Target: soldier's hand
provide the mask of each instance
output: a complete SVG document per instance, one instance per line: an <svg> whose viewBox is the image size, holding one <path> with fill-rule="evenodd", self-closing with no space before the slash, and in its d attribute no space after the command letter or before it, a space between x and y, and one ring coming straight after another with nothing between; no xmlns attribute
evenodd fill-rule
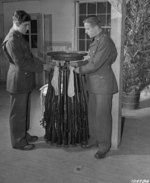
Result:
<svg viewBox="0 0 150 183"><path fill-rule="evenodd" d="M90 58L90 57L91 56L88 55L84 56L84 61L87 60L91 59Z"/></svg>
<svg viewBox="0 0 150 183"><path fill-rule="evenodd" d="M78 67L78 63L76 62L70 62L70 66L75 67L75 68Z"/></svg>

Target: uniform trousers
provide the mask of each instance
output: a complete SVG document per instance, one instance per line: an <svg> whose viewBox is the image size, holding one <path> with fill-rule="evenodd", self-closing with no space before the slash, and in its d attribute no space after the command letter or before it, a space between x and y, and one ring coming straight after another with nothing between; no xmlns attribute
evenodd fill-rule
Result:
<svg viewBox="0 0 150 183"><path fill-rule="evenodd" d="M99 94L89 93L88 113L89 127L89 133L90 137L89 140L89 144L94 144L99 146L100 147L104 147L104 149L106 149L110 148L111 144L112 125L112 113L111 115L112 108L112 94Z"/></svg>
<svg viewBox="0 0 150 183"><path fill-rule="evenodd" d="M27 143L26 136L29 129L30 121L30 115L31 97L31 92L28 93L10 94L10 114L9 118L10 128L11 139L12 147L18 147L25 146Z"/></svg>

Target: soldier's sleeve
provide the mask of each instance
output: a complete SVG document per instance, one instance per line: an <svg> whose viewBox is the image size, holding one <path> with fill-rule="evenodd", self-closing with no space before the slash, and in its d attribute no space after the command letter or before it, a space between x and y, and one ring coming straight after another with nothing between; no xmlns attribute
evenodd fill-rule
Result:
<svg viewBox="0 0 150 183"><path fill-rule="evenodd" d="M77 62L78 66L79 67L80 67L87 64L89 61L87 60L83 61L81 61Z"/></svg>
<svg viewBox="0 0 150 183"><path fill-rule="evenodd" d="M34 58L31 53L26 54L26 53L19 41L21 40L17 39L12 39L8 41L7 40L6 47L8 52L13 61L19 68L21 70L29 72L42 72L43 70L43 65L41 61L37 59L34 59Z"/></svg>
<svg viewBox="0 0 150 183"><path fill-rule="evenodd" d="M118 54L117 51L116 47L113 41L111 40L112 47L110 60L110 64L113 64L114 63L116 59Z"/></svg>
<svg viewBox="0 0 150 183"><path fill-rule="evenodd" d="M99 44L95 53L92 57L90 62L89 63L85 65L80 67L79 70L80 73L86 74L94 72L101 67L102 67L105 62L109 60L108 59L111 53L111 47L109 39L107 37L103 37L99 43Z"/></svg>

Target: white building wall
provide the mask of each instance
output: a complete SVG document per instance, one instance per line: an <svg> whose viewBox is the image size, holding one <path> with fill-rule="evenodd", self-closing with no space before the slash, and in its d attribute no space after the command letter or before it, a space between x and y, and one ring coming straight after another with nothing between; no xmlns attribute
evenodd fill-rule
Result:
<svg viewBox="0 0 150 183"><path fill-rule="evenodd" d="M4 23L5 21L4 30L4 31L6 35L12 25L12 15L14 11L21 9L26 11L29 13L35 13L48 14L52 14L52 35L53 41L72 41L74 33L74 0L44 0L40 1L26 1L18 2L4 3Z"/></svg>

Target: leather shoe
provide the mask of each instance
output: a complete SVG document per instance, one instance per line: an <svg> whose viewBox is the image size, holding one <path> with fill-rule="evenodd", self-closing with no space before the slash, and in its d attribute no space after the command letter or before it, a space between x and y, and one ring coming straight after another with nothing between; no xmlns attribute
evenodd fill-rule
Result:
<svg viewBox="0 0 150 183"><path fill-rule="evenodd" d="M39 139L38 138L37 136L32 136L29 134L28 133L26 138L28 142L35 142Z"/></svg>
<svg viewBox="0 0 150 183"><path fill-rule="evenodd" d="M25 146L19 147L14 147L15 149L26 150L24 151L32 150L36 147L35 146L34 144L26 144Z"/></svg>
<svg viewBox="0 0 150 183"><path fill-rule="evenodd" d="M95 155L96 160L97 159L101 159L105 158L108 151L102 151L104 152L100 151L97 151Z"/></svg>

